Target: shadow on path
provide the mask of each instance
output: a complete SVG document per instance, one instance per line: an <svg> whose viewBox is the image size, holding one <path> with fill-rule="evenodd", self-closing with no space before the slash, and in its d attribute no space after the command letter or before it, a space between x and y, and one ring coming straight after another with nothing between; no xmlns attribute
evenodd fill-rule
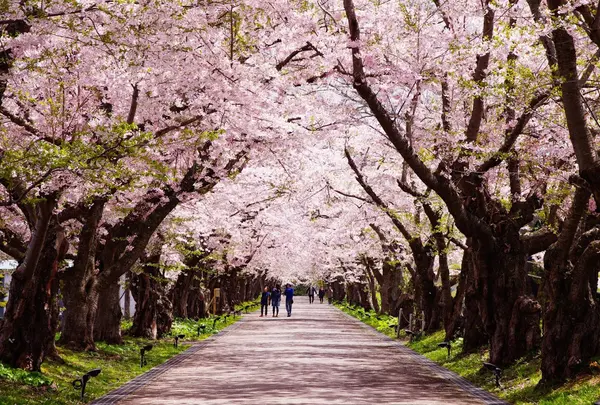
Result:
<svg viewBox="0 0 600 405"><path fill-rule="evenodd" d="M367 329L360 322L345 315L335 307L319 303L309 304L307 297L296 297L292 317L260 318L256 312L247 315L231 330L190 353L156 378L127 396L119 404L135 405L182 404L426 404L462 405L504 403L476 390L465 381L446 371L434 366L408 349ZM108 395L101 404L113 403L120 397Z"/></svg>

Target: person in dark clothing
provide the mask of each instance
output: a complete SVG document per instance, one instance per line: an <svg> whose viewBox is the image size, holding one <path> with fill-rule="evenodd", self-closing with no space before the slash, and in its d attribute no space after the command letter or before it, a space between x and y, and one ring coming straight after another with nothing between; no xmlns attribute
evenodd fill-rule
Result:
<svg viewBox="0 0 600 405"><path fill-rule="evenodd" d="M333 301L333 289L329 286L326 293L327 293L328 301L329 305L331 305Z"/></svg>
<svg viewBox="0 0 600 405"><path fill-rule="evenodd" d="M320 301L320 303L323 303L323 301L325 294L325 290L321 287L319 290L318 294Z"/></svg>
<svg viewBox="0 0 600 405"><path fill-rule="evenodd" d="M264 316L268 316L268 308L271 295L269 291L268 287L265 286L261 296L261 313L260 317L263 317L263 308L264 310Z"/></svg>
<svg viewBox="0 0 600 405"><path fill-rule="evenodd" d="M290 284L287 284L285 289L284 294L286 297L286 304L287 316L290 317L291 315L293 301L294 291Z"/></svg>
<svg viewBox="0 0 600 405"><path fill-rule="evenodd" d="M281 298L281 293L280 288L278 285L272 289L271 294L271 302L273 310L273 317L278 317L279 309Z"/></svg>
<svg viewBox="0 0 600 405"><path fill-rule="evenodd" d="M314 301L315 296L316 292L316 290L314 286L309 286L308 292L309 302L310 303L312 304Z"/></svg>

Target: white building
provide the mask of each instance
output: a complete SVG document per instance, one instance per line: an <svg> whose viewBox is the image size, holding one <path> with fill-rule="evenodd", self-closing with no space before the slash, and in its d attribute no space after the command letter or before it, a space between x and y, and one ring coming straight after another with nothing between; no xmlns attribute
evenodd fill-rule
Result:
<svg viewBox="0 0 600 405"><path fill-rule="evenodd" d="M16 268L18 263L14 260L0 260L0 292L4 292L4 295L0 294L0 302L5 303L8 299L8 292L11 280L11 274ZM0 304L0 317L1 319L4 315L5 310L4 305L6 304Z"/></svg>

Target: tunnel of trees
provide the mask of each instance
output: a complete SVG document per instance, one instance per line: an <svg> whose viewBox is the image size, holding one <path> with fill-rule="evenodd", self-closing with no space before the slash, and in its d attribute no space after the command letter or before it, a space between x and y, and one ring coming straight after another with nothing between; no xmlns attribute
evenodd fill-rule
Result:
<svg viewBox="0 0 600 405"><path fill-rule="evenodd" d="M505 367L530 352L541 351L542 383L559 383L575 376L600 350L600 321L598 283L600 248L600 163L598 148L600 9L591 3L560 0L483 0L379 2L366 0L196 1L0 1L0 249L3 261L16 261L9 288L0 289L0 298L8 297L0 329L0 362L34 371L47 359L57 357L56 344L78 350L96 350L96 342L120 343L123 333L153 339L169 334L173 318L206 318L215 287L221 290L217 313L227 313L237 304L257 297L264 286L293 281L329 284L336 299L395 316L401 313L421 320L426 334L443 329L448 341L462 336L466 353L488 346L490 362ZM132 328L122 332L120 299L124 289L136 304Z"/></svg>

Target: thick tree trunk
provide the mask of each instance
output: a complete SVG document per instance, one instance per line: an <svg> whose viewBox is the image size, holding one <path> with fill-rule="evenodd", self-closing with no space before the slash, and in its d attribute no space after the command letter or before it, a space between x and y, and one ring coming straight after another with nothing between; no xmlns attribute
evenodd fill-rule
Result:
<svg viewBox="0 0 600 405"><path fill-rule="evenodd" d="M188 313L189 303L190 287L194 278L192 270L185 270L180 273L174 286L172 291L173 315L177 318L182 318L184 319L189 317Z"/></svg>
<svg viewBox="0 0 600 405"><path fill-rule="evenodd" d="M512 235L508 232L505 238L500 239L498 245L503 248L495 247L491 250L480 244L478 240L473 240L474 253L474 269L477 282L481 284L482 299L479 303L479 310L482 317L483 323L490 338L490 361L499 366L509 364L538 346L541 341L540 325L541 309L538 303L526 297L526 265L528 254L521 243L517 232Z"/></svg>
<svg viewBox="0 0 600 405"><path fill-rule="evenodd" d="M142 272L138 274L133 274L131 280L131 288L136 304L136 309L132 327L129 332L132 336L153 339L160 338L164 336L170 331L173 318L172 305L167 295L167 290L166 286L167 280L163 280L160 271L160 259L161 253L159 245L149 255L142 260Z"/></svg>
<svg viewBox="0 0 600 405"><path fill-rule="evenodd" d="M99 293L97 311L95 321L93 328L94 341L103 341L109 344L122 344L121 327L121 323L122 313L120 305L120 289L118 283L114 283L104 290Z"/></svg>
<svg viewBox="0 0 600 405"><path fill-rule="evenodd" d="M433 273L434 257L433 252L429 251L424 251L415 255L413 248L413 255L415 259L415 277L414 283L416 290L415 296L419 312L424 312L425 316L425 332L432 332L439 329L440 322L438 302L439 303L438 290L434 282L434 271Z"/></svg>
<svg viewBox="0 0 600 405"><path fill-rule="evenodd" d="M61 229L52 221L52 212L56 204L54 198L37 204L37 219L28 248L26 258L13 274L5 316L0 333L0 360L8 365L38 372L46 355L55 355L54 341L57 330L57 318L55 313L57 302L58 267L67 250L68 246Z"/></svg>
<svg viewBox="0 0 600 405"><path fill-rule="evenodd" d="M382 284L380 288L382 305L381 309L382 313L386 313L394 316L398 315L400 299L402 294L402 287L403 283L402 272L402 267L398 264L391 264L385 261L382 270Z"/></svg>
<svg viewBox="0 0 600 405"><path fill-rule="evenodd" d="M488 344L488 336L483 323L482 317L480 313L479 304L482 301L483 291L482 283L477 278L473 263L473 258L471 253L465 252L465 256L463 256L462 272L466 272L465 306L464 310L463 347L463 353L469 353L474 352L482 346Z"/></svg>
<svg viewBox="0 0 600 405"><path fill-rule="evenodd" d="M98 304L98 295L93 286L93 279L91 279L90 284L81 291L76 287L66 282L64 283L63 294L65 301L66 310L63 315L62 331L59 344L64 345L76 350L86 350L95 351L96 347L94 341L94 328L96 311Z"/></svg>
<svg viewBox="0 0 600 405"><path fill-rule="evenodd" d="M565 222L558 241L547 250L544 260L545 271L544 290L546 301L544 308L544 333L542 349L542 383L560 382L572 377L589 363L590 359L600 352L600 306L597 298L598 270L598 261L600 257L600 221L591 212L587 218L584 214L587 209L590 193L584 189L577 189L569 216Z"/></svg>
<svg viewBox="0 0 600 405"><path fill-rule="evenodd" d="M338 276L331 282L332 288L334 292L333 296L335 301L343 301L346 297L346 293L344 281L342 276Z"/></svg>
<svg viewBox="0 0 600 405"><path fill-rule="evenodd" d="M62 330L59 344L68 346L76 350L95 350L93 329L98 302L98 294L96 290L96 282L94 257L97 244L97 229L101 219L106 199L98 197L90 208L79 236L79 243L77 249L77 254L72 267L62 273L61 277L63 284L62 291L66 310L63 315Z"/></svg>
<svg viewBox="0 0 600 405"><path fill-rule="evenodd" d="M444 325L446 334L445 339L446 341L450 341L454 339L457 333L464 325L463 309L464 305L468 271L469 252L465 251L463 255L461 271L459 277L455 296L452 302L452 312L449 321Z"/></svg>

